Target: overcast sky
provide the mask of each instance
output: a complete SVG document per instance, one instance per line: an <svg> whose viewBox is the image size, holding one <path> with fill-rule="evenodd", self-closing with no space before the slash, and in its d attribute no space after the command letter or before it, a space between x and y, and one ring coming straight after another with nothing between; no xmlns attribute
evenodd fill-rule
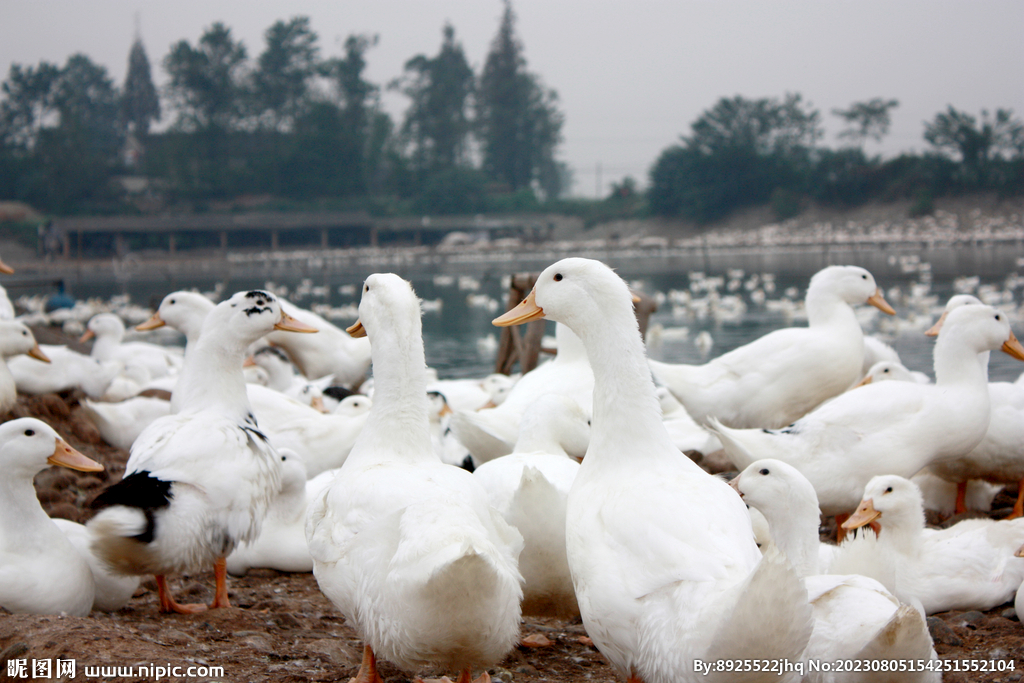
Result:
<svg viewBox="0 0 1024 683"><path fill-rule="evenodd" d="M755 0L513 0L528 69L557 91L566 120L560 158L573 167L576 195L591 196L628 174L645 185L648 171L661 151L689 132L689 125L722 96L780 97L796 91L817 108L832 134L841 126L830 110L875 97L899 99L889 138L870 152L924 151L923 122L950 105L978 116L982 109L1010 108L1024 118L1024 3L1020 0ZM62 65L70 54L81 52L106 68L121 86L137 23L159 86L167 80L160 64L172 44L183 38L195 46L206 26L222 20L255 58L263 48L263 33L272 23L299 15L309 16L325 56L341 55L344 38L353 33L378 34L380 43L368 53L367 79L381 86L401 75L404 62L415 54L436 55L445 21L451 22L473 68L479 74L504 9L499 0L354 0L273 2L266 0L0 0L0 75L5 79L11 63L36 64L42 59ZM398 122L408 102L402 95L385 93L384 105ZM830 134L824 144L837 144Z"/></svg>

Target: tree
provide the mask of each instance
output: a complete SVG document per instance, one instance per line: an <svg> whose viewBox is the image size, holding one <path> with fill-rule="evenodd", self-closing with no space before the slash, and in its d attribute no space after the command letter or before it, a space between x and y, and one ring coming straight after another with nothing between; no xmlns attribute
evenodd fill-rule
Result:
<svg viewBox="0 0 1024 683"><path fill-rule="evenodd" d="M465 161L468 149L468 137L472 129L468 112L471 98L475 89L475 76L467 61L461 45L455 41L455 30L449 23L443 28L443 42L439 53L433 59L420 54L407 61L404 68L406 73L402 90L411 100L401 132L411 142L413 166L425 174L454 168Z"/></svg>
<svg viewBox="0 0 1024 683"><path fill-rule="evenodd" d="M853 103L847 110L833 109L832 113L845 121L849 127L840 132L838 137L842 139L849 139L856 144L860 144L870 138L878 143L887 134L891 123L890 110L894 109L900 105L897 99L885 100L881 98L874 98L868 101Z"/></svg>
<svg viewBox="0 0 1024 683"><path fill-rule="evenodd" d="M150 63L140 38L136 38L130 50L128 68L121 99L121 118L129 128L139 136L147 136L151 122L160 120L161 114L159 98L152 80Z"/></svg>
<svg viewBox="0 0 1024 683"><path fill-rule="evenodd" d="M1001 159L1020 159L1024 154L1024 126L1020 119L1014 118L1012 110L998 109L993 120L987 110L982 110L980 126L975 117L949 106L946 112L939 112L931 122L925 122L924 138L940 152L958 155L964 167L965 180L970 184L984 185L995 161Z"/></svg>
<svg viewBox="0 0 1024 683"><path fill-rule="evenodd" d="M344 194L357 194L367 190L370 179L367 164L368 153L367 142L373 137L371 128L375 126L379 107L377 99L380 88L364 79L366 64L365 53L378 42L378 36L350 35L345 41L345 57L331 59L324 65L323 72L329 76L334 83L340 106L340 128L334 152L347 169L348 180Z"/></svg>
<svg viewBox="0 0 1024 683"><path fill-rule="evenodd" d="M767 201L778 188L794 193L802 191L811 170L811 149L821 135L818 112L804 104L799 94L787 94L783 101L766 98L750 100L741 97L723 98L691 124L691 135L682 139L683 145L666 149L652 168L648 196L652 211L662 215L682 215L703 223L715 220L740 207Z"/></svg>
<svg viewBox="0 0 1024 683"><path fill-rule="evenodd" d="M54 85L60 73L58 66L42 61L37 67L30 66L26 67L16 63L11 65L8 76L1 88L5 99L0 104L0 140L6 146L23 150L30 150L34 147L40 130L46 120L56 114L53 102Z"/></svg>
<svg viewBox="0 0 1024 683"><path fill-rule="evenodd" d="M505 10L498 32L491 45L480 81L477 109L478 132L482 145L484 171L492 178L505 184L512 190L527 189L540 174L542 169L551 189L556 189L553 182L558 176L554 153L561 139L562 115L557 109L557 93L544 89L537 77L527 72L521 45L514 32L515 17L510 3L506 0Z"/></svg>
<svg viewBox="0 0 1024 683"><path fill-rule="evenodd" d="M309 17L294 17L289 22L277 21L265 33L266 47L259 57L253 76L253 94L257 115L271 128L277 130L290 130L296 119L308 106L312 80L318 73L320 67L316 33L311 30Z"/></svg>
<svg viewBox="0 0 1024 683"><path fill-rule="evenodd" d="M243 87L242 77L247 55L244 45L234 41L228 28L218 21L208 28L201 37L195 49L185 39L175 44L164 60L164 66L170 77L168 89L175 103L179 115L175 125L186 130L202 130L216 127L226 131L237 123L242 115Z"/></svg>
<svg viewBox="0 0 1024 683"><path fill-rule="evenodd" d="M782 103L773 98L749 100L739 96L720 99L713 108L705 111L691 126L692 133L687 140L688 145L706 154L711 154L729 149L742 149L759 156L777 155L788 156L810 147L822 136L819 111L806 109L800 94L788 93Z"/></svg>

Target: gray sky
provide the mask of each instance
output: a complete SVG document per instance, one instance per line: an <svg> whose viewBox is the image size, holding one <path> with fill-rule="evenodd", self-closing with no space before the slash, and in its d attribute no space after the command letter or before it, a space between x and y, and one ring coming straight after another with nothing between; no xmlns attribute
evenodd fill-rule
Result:
<svg viewBox="0 0 1024 683"><path fill-rule="evenodd" d="M722 96L780 97L797 91L819 111L832 134L841 126L830 110L875 97L899 99L888 139L867 151L886 154L925 149L922 123L950 105L978 116L982 109L1010 108L1024 118L1024 3L1019 0L750 0L513 0L528 68L558 92L566 120L560 157L575 170L575 194L593 197L600 177L603 194L610 183L630 174L643 185L658 154L689 131L690 124ZM78 51L106 67L119 85L123 82L138 13L141 34L159 87L166 79L160 64L172 44L183 38L195 45L206 26L222 20L255 58L263 48L263 33L275 20L308 15L325 56L341 55L343 39L353 33L379 34L380 43L368 53L367 79L381 86L401 74L404 61L417 54L434 55L440 49L442 24L450 20L473 68L479 73L503 12L500 0L292 0L285 2L262 0L0 0L0 76L5 78L11 63L63 62ZM384 105L398 122L408 102L402 95L385 93ZM836 144L830 134L823 143Z"/></svg>

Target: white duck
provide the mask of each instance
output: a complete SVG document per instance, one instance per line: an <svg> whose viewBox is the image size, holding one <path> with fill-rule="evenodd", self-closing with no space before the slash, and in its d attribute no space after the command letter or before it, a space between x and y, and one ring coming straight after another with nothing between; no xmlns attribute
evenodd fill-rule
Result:
<svg viewBox="0 0 1024 683"><path fill-rule="evenodd" d="M269 334L267 340L284 349L302 374L308 378L321 378L333 374L335 383L347 387L357 387L365 378L370 365L370 344L364 339L357 339L318 315L282 300L283 309L291 316L319 330L320 334L310 337L297 337L293 335Z"/></svg>
<svg viewBox="0 0 1024 683"><path fill-rule="evenodd" d="M881 528L878 537L878 551L888 556L895 566L895 576L875 576L902 601L913 605L926 614L951 610L990 609L1010 600L1024 579L1024 559L1015 558L1013 553L1024 541L1024 519L997 521L989 519L971 519L962 521L946 529L926 529L920 490L907 479L892 474L874 477L866 487L858 511L843 524L850 530L875 521Z"/></svg>
<svg viewBox="0 0 1024 683"><path fill-rule="evenodd" d="M428 390L428 412L430 424L431 442L435 452L444 463L465 468L469 471L474 471L476 464L468 450L457 438L450 426L450 422L453 411L447 403L447 397L441 392L434 390Z"/></svg>
<svg viewBox="0 0 1024 683"><path fill-rule="evenodd" d="M285 572L312 572L313 564L305 538L304 528L308 501L306 469L299 456L282 448L278 448L282 464L281 487L272 501L258 537L252 541L242 543L227 557L227 571L233 575L243 575L251 568L269 568Z"/></svg>
<svg viewBox="0 0 1024 683"><path fill-rule="evenodd" d="M340 467L348 456L368 418L366 411L353 417L346 411L326 414L270 388L249 384L248 395L253 411L263 430L275 446L293 451L302 459L308 476L312 478L323 471Z"/></svg>
<svg viewBox="0 0 1024 683"><path fill-rule="evenodd" d="M568 397L558 394L547 394L539 397L523 416L519 438L512 453L484 463L473 472L487 492L491 503L509 523L517 528L524 537L524 548L519 558L519 567L524 579L523 614L569 617L579 613L568 565L565 542L565 511L568 494L580 465L567 454L563 443L569 443L572 451L585 450L590 437L590 427L586 414Z"/></svg>
<svg viewBox="0 0 1024 683"><path fill-rule="evenodd" d="M991 408L988 430L979 444L963 457L935 463L930 469L936 475L956 485L957 494L954 512L960 513L969 509L967 502L967 487L971 480L983 480L998 484L1018 483L1018 495L1009 519L1024 516L1024 384L1009 382L990 382L988 386ZM956 295L948 301L941 317L927 334L941 337L941 331L951 311L964 306L983 305L981 301L972 295Z"/></svg>
<svg viewBox="0 0 1024 683"><path fill-rule="evenodd" d="M789 424L831 397L843 392L860 379L864 355L863 333L852 305L868 303L890 314L895 312L885 301L869 271L856 266L831 266L813 275L806 296L808 327L777 330L699 366L649 361L655 380L669 388L698 422L706 422L710 416L734 428L779 427Z"/></svg>
<svg viewBox="0 0 1024 683"><path fill-rule="evenodd" d="M0 320L0 415L6 414L16 405L18 392L16 380L9 367L9 359L21 354L26 354L37 360L49 363L49 359L39 347L32 333L27 326L19 322L11 320Z"/></svg>
<svg viewBox="0 0 1024 683"><path fill-rule="evenodd" d="M153 421L134 442L122 481L108 488L93 503L102 509L88 523L96 538L92 548L108 565L124 574L156 574L161 610L191 613L205 609L207 605L180 605L168 590L165 575L214 565L217 592L210 607L229 607L225 576L225 558L239 542L255 539L270 501L280 485L280 458L258 427L247 400L241 367L246 347L272 329L308 332L316 331L284 314L274 296L260 290L238 293L214 308L206 318L199 339L191 350L174 392L182 397L182 411Z"/></svg>
<svg viewBox="0 0 1024 683"><path fill-rule="evenodd" d="M99 361L120 361L126 365L135 364L145 367L151 377L156 378L178 373L182 364L182 350L143 342L123 342L126 327L120 317L112 313L101 313L90 319L86 331L79 340L82 344L95 338L90 356Z"/></svg>
<svg viewBox="0 0 1024 683"><path fill-rule="evenodd" d="M114 447L129 450L140 434L154 421L171 414L171 407L168 400L156 397L137 396L122 402L112 403L82 399L81 405L85 413L97 428L105 442Z"/></svg>
<svg viewBox="0 0 1024 683"><path fill-rule="evenodd" d="M92 534L86 526L66 519L52 518L53 522L68 539L81 556L85 558L92 572L95 590L92 609L107 612L119 610L126 605L140 584L141 576L124 576L111 571L91 550Z"/></svg>
<svg viewBox="0 0 1024 683"><path fill-rule="evenodd" d="M745 467L755 460L770 457L792 464L813 483L823 512L828 515L842 515L853 511L868 480L877 474L897 474L908 478L930 463L963 455L979 444L987 429L989 412L987 381L987 352L999 348L1024 361L1024 349L1013 335L1005 314L987 306L968 306L951 311L934 351L936 383L930 386L905 381L874 383L853 389L829 401L789 427L779 430L731 429L719 424L714 425L729 458L739 467Z"/></svg>
<svg viewBox="0 0 1024 683"><path fill-rule="evenodd" d="M5 471L0 480L0 606L13 613L87 615L92 608L95 588L92 573L86 561L47 515L38 501L33 484L34 476L51 465L59 465L83 471L101 471L102 466L73 449L49 426L35 418L20 418L0 425L0 465Z"/></svg>
<svg viewBox="0 0 1024 683"><path fill-rule="evenodd" d="M706 473L678 451L665 430L628 287L611 269L597 261L568 257L548 267L539 276L533 290L521 304L493 322L498 325L518 324L544 316L569 326L583 342L595 376L590 445L568 496L566 528L567 553L583 622L589 636L612 665L629 680L656 683L702 681L706 678L695 670L694 660L777 658L797 660L805 648L813 625L804 584L778 550L762 557L755 543L747 509L726 483ZM787 680L786 676L763 674L750 680Z"/></svg>
<svg viewBox="0 0 1024 683"><path fill-rule="evenodd" d="M469 683L472 669L492 665L515 645L519 630L521 588L516 559L522 547L522 537L489 505L482 487L468 471L440 463L430 444L419 302L409 283L392 274L374 274L365 280L357 324L348 329L356 336L364 330L371 342L375 388L369 421L329 489L310 505L305 529L320 589L340 610L365 643L363 663L357 681L381 681L376 672L376 657L382 657L407 670L424 666L461 670L459 681Z"/></svg>
<svg viewBox="0 0 1024 683"><path fill-rule="evenodd" d="M556 329L557 353L554 359L525 374L511 389L503 402L496 407L472 411L456 410L451 419L451 426L460 442L465 445L478 464L511 452L518 437L520 419L528 407L542 394L553 392L562 393L576 402L589 415L593 400L593 374L583 345L575 334L565 325L557 325ZM582 457L584 453L569 453L575 457Z"/></svg>
<svg viewBox="0 0 1024 683"><path fill-rule="evenodd" d="M874 579L858 575L820 574L821 546L818 535L819 515L817 498L809 481L793 467L778 460L764 459L751 464L730 482L747 504L762 512L770 527L772 539L804 578L814 612L815 624L805 655L807 659L826 661L870 658L889 659L930 660L936 658L925 622L917 611L901 604L884 586ZM941 672L923 672L916 678L908 673L902 680L941 680ZM863 680L877 680L878 673L865 673ZM824 677L822 681L850 679Z"/></svg>
<svg viewBox="0 0 1024 683"><path fill-rule="evenodd" d="M51 361L45 365L20 356L9 359L8 365L13 376L19 392L32 395L56 393L78 387L88 396L95 399L102 397L123 366L120 362L115 361L99 362L89 356L63 346L51 345L40 345L40 351Z"/></svg>

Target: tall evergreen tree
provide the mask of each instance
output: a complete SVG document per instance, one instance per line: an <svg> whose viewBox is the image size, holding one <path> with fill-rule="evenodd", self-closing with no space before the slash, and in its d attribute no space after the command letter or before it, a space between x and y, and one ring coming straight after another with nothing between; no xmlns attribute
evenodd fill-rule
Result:
<svg viewBox="0 0 1024 683"><path fill-rule="evenodd" d="M561 138L562 116L556 108L557 96L554 91L545 91L536 76L527 72L522 46L514 32L515 16L510 3L506 0L505 10L498 32L491 45L480 81L477 112L478 129L482 145L484 170L494 179L507 184L512 191L529 187L544 168L555 168L553 154ZM546 177L558 177L555 173L545 172Z"/></svg>
<svg viewBox="0 0 1024 683"><path fill-rule="evenodd" d="M161 112L159 98L151 76L151 67L141 39L136 37L129 54L128 68L121 99L121 117L125 124L139 136L147 136L151 122L160 120Z"/></svg>
<svg viewBox="0 0 1024 683"><path fill-rule="evenodd" d="M269 127L280 130L291 130L297 116L307 107L312 79L317 75L319 66L319 51L317 34L311 29L309 17L299 16L287 22L277 21L265 33L266 47L257 60L257 66L253 76L253 92L257 114Z"/></svg>
<svg viewBox="0 0 1024 683"><path fill-rule="evenodd" d="M433 59L419 54L405 63L406 76L403 91L411 100L401 132L411 142L413 165L422 172L429 173L451 169L463 162L466 157L471 124L469 117L470 100L475 88L475 77L460 44L455 41L455 29L448 23L443 28L443 42L439 52Z"/></svg>

